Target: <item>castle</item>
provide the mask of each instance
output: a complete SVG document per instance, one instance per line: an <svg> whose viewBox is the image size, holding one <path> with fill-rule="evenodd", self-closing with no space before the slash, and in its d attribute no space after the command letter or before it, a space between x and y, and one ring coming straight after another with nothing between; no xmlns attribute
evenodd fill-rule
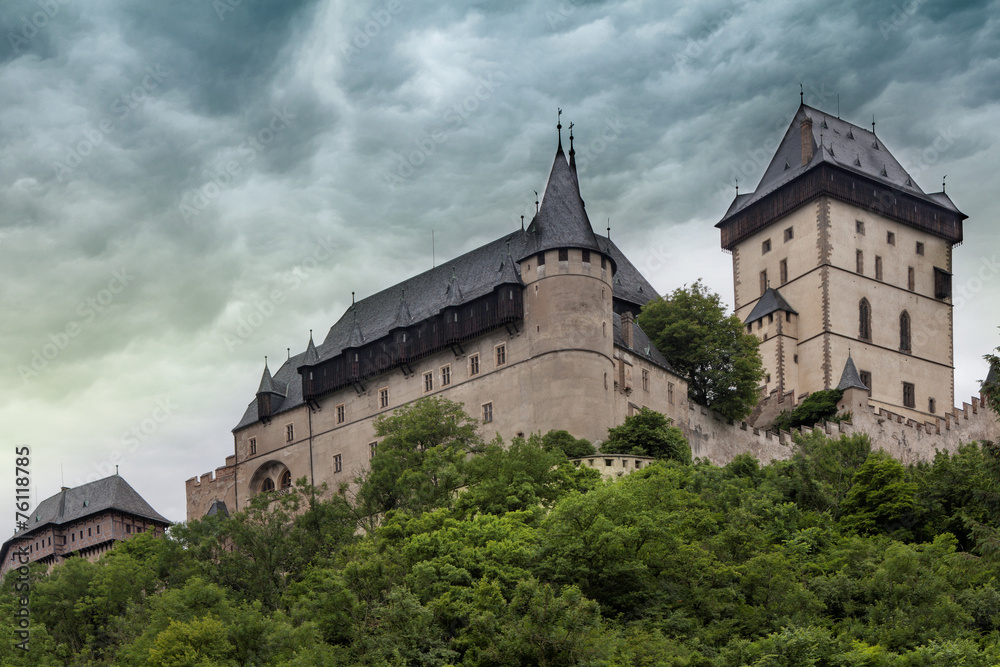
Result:
<svg viewBox="0 0 1000 667"><path fill-rule="evenodd" d="M560 428L596 442L641 406L663 412L685 431L694 454L722 464L743 451L765 460L789 456L790 436L753 428L812 391L841 386L852 423L822 426L830 433L868 431L874 442L902 460L925 458L964 441L997 438L1000 426L979 397L955 411L952 361L951 248L961 240L964 216L944 193L924 194L873 133L802 104L756 190L737 197L719 224L723 248L733 253L736 313L760 340L766 372L761 405L748 423L734 424L687 400L687 386L637 324L634 317L656 291L608 237L594 235L580 191L571 129L568 157L560 139L541 203L530 225L351 305L318 346L311 336L304 352L290 357L273 375L266 363L256 395L233 431L235 445L224 466L186 482L188 520L200 518L208 512L238 510L256 493L286 489L300 477L335 488L364 469L376 448L374 419L428 395L457 401L483 422L483 434L511 437Z"/></svg>

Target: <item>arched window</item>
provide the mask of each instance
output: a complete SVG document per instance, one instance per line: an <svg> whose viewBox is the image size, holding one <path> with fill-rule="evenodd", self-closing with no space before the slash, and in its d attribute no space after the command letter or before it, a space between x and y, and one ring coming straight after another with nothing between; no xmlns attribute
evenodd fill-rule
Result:
<svg viewBox="0 0 1000 667"><path fill-rule="evenodd" d="M905 309L900 315L899 321L900 335L900 350L909 353L911 350L911 334L910 317Z"/></svg>
<svg viewBox="0 0 1000 667"><path fill-rule="evenodd" d="M871 341L871 308L870 304L866 298L862 298L859 304L859 338L867 341Z"/></svg>
<svg viewBox="0 0 1000 667"><path fill-rule="evenodd" d="M290 471L285 470L281 476L280 483L280 487L283 489L291 487L292 483L292 479Z"/></svg>
<svg viewBox="0 0 1000 667"><path fill-rule="evenodd" d="M275 488L274 482L269 478L265 478L261 484L261 492L266 492L273 491Z"/></svg>

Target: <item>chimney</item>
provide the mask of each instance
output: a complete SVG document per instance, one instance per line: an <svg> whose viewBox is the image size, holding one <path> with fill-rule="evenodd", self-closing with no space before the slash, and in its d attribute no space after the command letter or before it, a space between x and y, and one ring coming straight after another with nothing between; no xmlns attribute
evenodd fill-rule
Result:
<svg viewBox="0 0 1000 667"><path fill-rule="evenodd" d="M623 342L627 348L631 349L633 346L633 327L634 317L631 311L625 311L621 317L622 333Z"/></svg>
<svg viewBox="0 0 1000 667"><path fill-rule="evenodd" d="M813 156L812 118L806 117L801 121L801 154L802 166L807 165Z"/></svg>

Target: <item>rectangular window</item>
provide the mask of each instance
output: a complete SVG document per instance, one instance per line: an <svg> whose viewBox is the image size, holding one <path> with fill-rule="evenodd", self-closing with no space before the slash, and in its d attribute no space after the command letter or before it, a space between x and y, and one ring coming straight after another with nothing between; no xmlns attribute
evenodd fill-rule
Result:
<svg viewBox="0 0 1000 667"><path fill-rule="evenodd" d="M649 371L645 369L642 369L642 387L644 391L649 392Z"/></svg>
<svg viewBox="0 0 1000 667"><path fill-rule="evenodd" d="M101 526L97 524L96 529L97 534L100 534L101 530ZM49 539L50 545L51 543L51 536Z"/></svg>
<svg viewBox="0 0 1000 667"><path fill-rule="evenodd" d="M506 364L506 348L505 344L501 344L495 347L495 364L497 367L502 366Z"/></svg>
<svg viewBox="0 0 1000 667"><path fill-rule="evenodd" d="M915 386L911 383L903 382L903 403L905 407L911 408L915 408Z"/></svg>
<svg viewBox="0 0 1000 667"><path fill-rule="evenodd" d="M779 266L779 270L780 284L784 285L788 280L787 259L781 259Z"/></svg>
<svg viewBox="0 0 1000 667"><path fill-rule="evenodd" d="M865 222L858 220L856 222L856 230L857 234L861 235L865 235Z"/></svg>
<svg viewBox="0 0 1000 667"><path fill-rule="evenodd" d="M601 258L601 266L602 270L606 269L606 259L603 255Z"/></svg>
<svg viewBox="0 0 1000 667"><path fill-rule="evenodd" d="M389 391L387 387L379 390L379 400L380 408L387 408L389 405Z"/></svg>
<svg viewBox="0 0 1000 667"><path fill-rule="evenodd" d="M480 362L478 354L474 354L469 357L469 375L472 376L478 375L480 371Z"/></svg>
<svg viewBox="0 0 1000 667"><path fill-rule="evenodd" d="M546 253L542 252L538 254L537 259L537 263L539 267L541 267L545 265L545 254Z"/></svg>
<svg viewBox="0 0 1000 667"><path fill-rule="evenodd" d="M346 419L346 408L345 404L338 404L336 407L336 420L338 424L344 423Z"/></svg>
<svg viewBox="0 0 1000 667"><path fill-rule="evenodd" d="M564 248L558 249L558 261L568 261L568 249Z"/></svg>
<svg viewBox="0 0 1000 667"><path fill-rule="evenodd" d="M126 525L125 528L126 528L126 532L127 534L131 534L132 530L132 526L130 525Z"/></svg>
<svg viewBox="0 0 1000 667"><path fill-rule="evenodd" d="M929 398L928 401L928 410L931 414L935 413L935 407L936 407L934 398Z"/></svg>
<svg viewBox="0 0 1000 667"><path fill-rule="evenodd" d="M424 392L429 392L433 391L433 372L427 372L423 374Z"/></svg>
<svg viewBox="0 0 1000 667"><path fill-rule="evenodd" d="M369 460L373 459L376 453L377 447L377 442L372 442L370 443L369 444Z"/></svg>
<svg viewBox="0 0 1000 667"><path fill-rule="evenodd" d="M916 242L916 254L919 255L924 255L924 243L922 242Z"/></svg>
<svg viewBox="0 0 1000 667"><path fill-rule="evenodd" d="M863 250L856 250L856 273L864 275L864 265Z"/></svg>
<svg viewBox="0 0 1000 667"><path fill-rule="evenodd" d="M248 443L249 449L249 453L251 456L256 455L257 451L257 443L255 437L250 437Z"/></svg>
<svg viewBox="0 0 1000 667"><path fill-rule="evenodd" d="M875 279L881 281L883 278L883 271L882 258L879 256L875 256Z"/></svg>
<svg viewBox="0 0 1000 667"><path fill-rule="evenodd" d="M338 473L342 471L342 455L337 453L334 457L334 472Z"/></svg>
<svg viewBox="0 0 1000 667"><path fill-rule="evenodd" d="M915 291L915 271L913 267L908 267L908 276L907 280L908 290Z"/></svg>
<svg viewBox="0 0 1000 667"><path fill-rule="evenodd" d="M286 441L289 442L293 441L294 437L294 424L286 424Z"/></svg>
<svg viewBox="0 0 1000 667"><path fill-rule="evenodd" d="M771 243L770 239L768 239L762 242L762 254L765 254L771 251Z"/></svg>
<svg viewBox="0 0 1000 667"><path fill-rule="evenodd" d="M870 371L859 370L859 375L862 382L868 389L868 396L870 397L872 394L872 376Z"/></svg>
<svg viewBox="0 0 1000 667"><path fill-rule="evenodd" d="M492 402L483 404L482 409L482 418L484 423L489 423L493 421L493 407Z"/></svg>
<svg viewBox="0 0 1000 667"><path fill-rule="evenodd" d="M441 367L441 385L446 386L450 385L451 381L451 373L450 364L445 366Z"/></svg>
<svg viewBox="0 0 1000 667"><path fill-rule="evenodd" d="M589 264L590 262L590 251L588 250L582 250L582 262L585 263Z"/></svg>
<svg viewBox="0 0 1000 667"><path fill-rule="evenodd" d="M789 227L784 230L784 241L787 242L793 239L794 235L794 231L793 227Z"/></svg>
<svg viewBox="0 0 1000 667"><path fill-rule="evenodd" d="M767 272L768 271L764 270L760 272L760 290L762 295L767 289L768 283Z"/></svg>
<svg viewBox="0 0 1000 667"><path fill-rule="evenodd" d="M887 231L887 244L891 245L895 245L895 236L894 232L889 231L888 233Z"/></svg>
<svg viewBox="0 0 1000 667"><path fill-rule="evenodd" d="M88 528L88 537L91 537L92 535L91 531L93 530L89 527Z"/></svg>
<svg viewBox="0 0 1000 667"><path fill-rule="evenodd" d="M668 389L667 391L668 403L673 404L674 402L674 385L672 382L668 382Z"/></svg>

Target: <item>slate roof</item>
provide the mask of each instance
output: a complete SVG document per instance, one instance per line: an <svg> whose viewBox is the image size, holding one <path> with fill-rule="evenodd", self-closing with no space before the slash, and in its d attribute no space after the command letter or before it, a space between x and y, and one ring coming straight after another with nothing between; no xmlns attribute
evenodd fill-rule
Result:
<svg viewBox="0 0 1000 667"><path fill-rule="evenodd" d="M633 345L630 347L626 345L622 333L621 315L613 313L613 328L614 342L616 346L629 350L636 355L640 356L665 369L675 372L669 363L659 350L655 347L649 338L636 322L633 323Z"/></svg>
<svg viewBox="0 0 1000 667"><path fill-rule="evenodd" d="M797 311L792 308L777 289L768 287L760 298L748 316L744 321L744 324L754 322L769 314L780 310L792 313L797 315Z"/></svg>
<svg viewBox="0 0 1000 667"><path fill-rule="evenodd" d="M217 514L227 517L229 516L229 512L225 502L219 499L215 499L204 515L206 517L213 516Z"/></svg>
<svg viewBox="0 0 1000 667"><path fill-rule="evenodd" d="M272 398L272 416L303 405L301 378L297 371L300 366L335 357L345 350L383 337L399 325L400 317L408 316L412 323L434 316L447 307L466 303L489 293L502 284L522 284L517 263L542 249L566 246L593 250L609 257L616 270L612 295L614 299L641 306L657 295L655 289L609 238L594 235L580 199L576 176L560 147L557 152L539 211L526 231L517 230L424 272L354 303L330 329L321 344L308 346L306 352L291 356L273 375L271 382L276 394ZM259 421L254 399L249 404L235 431ZM570 229L585 224L586 231ZM569 218L573 224L567 223L561 216ZM666 364L654 358L655 363Z"/></svg>
<svg viewBox="0 0 1000 667"><path fill-rule="evenodd" d="M851 388L859 388L868 391L869 389L862 381L853 360L849 354L839 383L835 389L844 390Z"/></svg>
<svg viewBox="0 0 1000 667"><path fill-rule="evenodd" d="M120 476L114 475L96 481L63 491L42 501L30 514L27 527L15 533L14 537L21 537L47 525L62 525L108 510L120 511L170 525L169 521L157 512Z"/></svg>
<svg viewBox="0 0 1000 667"><path fill-rule="evenodd" d="M959 210L945 193L925 193L916 183L873 132L803 104L798 109L755 191L738 195L717 227L732 216L821 163L831 164L874 180L953 211ZM807 117L812 119L813 158L805 165L801 165L801 121Z"/></svg>

